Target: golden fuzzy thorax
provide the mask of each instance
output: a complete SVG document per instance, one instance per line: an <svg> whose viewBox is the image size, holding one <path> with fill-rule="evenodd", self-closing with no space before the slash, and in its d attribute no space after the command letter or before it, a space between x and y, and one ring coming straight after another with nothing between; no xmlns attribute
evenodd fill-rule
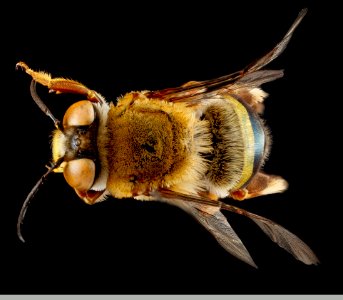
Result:
<svg viewBox="0 0 343 300"><path fill-rule="evenodd" d="M117 106L111 105L108 117L108 157L109 173L107 188L112 195L117 198L143 196L148 196L150 192L160 187L171 188L176 191L186 191L194 194L202 189L199 183L206 169L206 161L199 153L205 153L210 151L210 135L208 131L207 121L197 119L195 111L183 104L175 104L147 98L143 93L132 92L126 95L118 101Z"/></svg>

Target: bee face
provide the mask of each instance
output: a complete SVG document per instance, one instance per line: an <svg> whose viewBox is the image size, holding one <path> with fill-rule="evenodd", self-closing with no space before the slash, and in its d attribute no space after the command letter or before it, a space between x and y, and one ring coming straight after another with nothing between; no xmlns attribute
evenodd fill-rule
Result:
<svg viewBox="0 0 343 300"><path fill-rule="evenodd" d="M283 77L283 71L262 69L283 52L296 28L307 12L303 9L282 40L267 54L242 70L222 77L203 81L190 81L179 87L155 91L130 92L118 99L116 105L107 103L102 96L77 81L60 78L53 78L47 73L34 71L22 62L16 64L32 77L31 92L32 97L45 114L51 117L58 129L54 132L52 142L53 162L51 167L37 183L25 201L18 220L18 235L22 239L20 228L28 203L45 177L53 171L62 172L67 182L86 203L91 204L102 201L108 193L117 198L133 198L139 200L149 200L162 201L179 207L191 215L211 233L225 250L252 266L256 266L245 246L231 227L221 210L225 210L250 218L275 242L305 264L318 264L318 259L309 247L293 234L273 221L228 204L219 199L230 197L235 200L242 200L287 190L287 182L279 176L266 174L261 170L270 149L269 134L262 119L263 102L267 94L260 89L261 84ZM37 95L35 88L36 81L53 91L79 94L88 98L71 105L66 112L61 126Z"/></svg>
<svg viewBox="0 0 343 300"><path fill-rule="evenodd" d="M87 100L82 100L71 105L67 110L63 118L63 128L54 130L52 141L52 151L53 161L56 162L60 159L64 159L58 168L55 169L54 172L62 172L66 181L86 203L93 204L97 198L87 196L97 180L101 171L102 164L100 162L98 147L98 137L102 114L98 113L100 107ZM99 184L97 184L97 190L99 190ZM96 193L98 197L101 193Z"/></svg>

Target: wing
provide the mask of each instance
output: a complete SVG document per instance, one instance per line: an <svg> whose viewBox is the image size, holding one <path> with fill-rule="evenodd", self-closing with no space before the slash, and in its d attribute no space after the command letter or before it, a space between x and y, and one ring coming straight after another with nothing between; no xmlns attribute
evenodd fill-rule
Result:
<svg viewBox="0 0 343 300"><path fill-rule="evenodd" d="M320 262L310 247L295 235L280 225L266 218L228 204L219 201L215 201L199 196L191 196L167 190L161 190L152 194L155 199L161 200L177 206L185 210L198 220L217 240L227 251L243 261L251 265L256 267L250 255L239 238L233 230L224 216L219 209L225 210L246 216L256 223L270 239L295 257L295 258L308 265L314 264L315 265Z"/></svg>
<svg viewBox="0 0 343 300"><path fill-rule="evenodd" d="M211 80L201 81L194 81L188 82L179 87L149 92L147 94L148 97L172 102L186 102L193 106L203 99L208 99L216 95L225 93L234 94L238 89L247 88L251 89L259 87L262 84L274 80L283 76L283 70L260 70L272 61L282 53L291 39L293 33L307 12L307 8L300 11L298 16L282 40L274 48L261 58L250 64L243 69L237 72Z"/></svg>
<svg viewBox="0 0 343 300"><path fill-rule="evenodd" d="M252 266L256 268L257 267L250 255L248 251L240 239L230 225L225 217L218 208L208 210L202 205L180 200L176 194L174 198L174 196L170 194L167 195L165 191L161 193L155 193L155 197L159 200L176 206L182 209L191 215L210 232L224 249L234 256Z"/></svg>

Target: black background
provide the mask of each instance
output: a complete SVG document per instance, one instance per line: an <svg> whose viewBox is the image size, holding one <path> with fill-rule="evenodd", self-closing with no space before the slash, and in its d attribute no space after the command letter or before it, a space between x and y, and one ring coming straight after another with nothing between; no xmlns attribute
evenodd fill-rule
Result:
<svg viewBox="0 0 343 300"><path fill-rule="evenodd" d="M329 68L336 55L335 19L327 16L325 8L308 1L287 1L257 4L213 1L188 7L167 2L103 6L94 3L71 7L70 3L54 2L49 8L32 5L15 7L11 12L12 22L3 27L9 42L3 43L12 53L4 59L3 69L12 86L4 81L2 163L5 181L2 187L1 215L2 229L0 293L7 294L285 294L342 294L342 281L339 274L342 268L341 224L339 216L340 186L334 183L340 177L332 173L332 169L339 169L335 143L331 134L339 129L333 113L336 109L330 93L333 85L323 83L331 74ZM233 257L222 249L207 231L183 211L165 204L112 199L94 206L85 205L65 182L62 175L52 175L31 203L23 227L26 244L21 243L16 236L16 222L22 203L51 158L50 139L53 124L37 107L31 99L29 91L30 79L25 73L13 70L16 62L23 60L34 69L77 80L104 95L109 102L132 90L153 90L177 86L187 81L210 79L236 71L268 51L280 41L302 7L309 7L309 12L297 29L285 52L268 67L285 70L285 77L265 85L263 89L269 93L264 117L273 134L273 148L265 168L267 172L283 176L291 183L288 192L254 199L236 205L274 220L302 238L315 251L322 263L317 266L306 266L273 243L249 220L243 217L225 213L260 268L254 269ZM66 108L81 97L73 95L53 95L39 87L38 92L57 118L61 119Z"/></svg>

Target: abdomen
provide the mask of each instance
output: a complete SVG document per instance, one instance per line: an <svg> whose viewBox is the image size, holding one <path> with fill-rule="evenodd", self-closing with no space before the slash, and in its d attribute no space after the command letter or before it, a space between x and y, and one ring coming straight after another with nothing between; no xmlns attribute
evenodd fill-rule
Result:
<svg viewBox="0 0 343 300"><path fill-rule="evenodd" d="M242 101L232 96L227 95L219 98L205 108L202 118L209 122L209 129L212 134L212 145L213 149L210 154L204 155L209 162L206 174L206 179L209 191L221 197L226 197L229 191L236 190L245 187L253 176L260 168L268 152L268 131L263 124L263 121Z"/></svg>

